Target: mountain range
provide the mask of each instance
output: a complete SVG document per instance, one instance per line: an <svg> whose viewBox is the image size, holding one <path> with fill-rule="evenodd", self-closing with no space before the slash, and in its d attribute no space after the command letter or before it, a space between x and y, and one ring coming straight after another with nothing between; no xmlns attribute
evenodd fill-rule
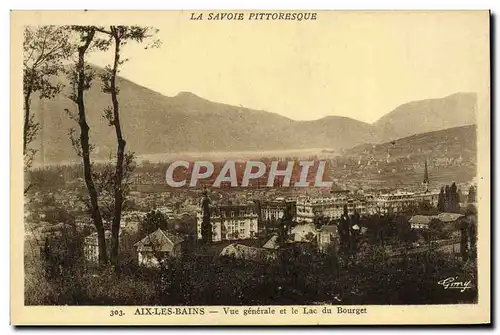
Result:
<svg viewBox="0 0 500 335"><path fill-rule="evenodd" d="M477 174L477 129L475 125L469 125L414 135L380 144L364 144L345 151L340 164L348 164L347 172L351 174L348 179L357 181L365 187L371 183L374 188L381 187L397 188L403 185L410 187L421 184L424 173L424 165L427 161L432 188L455 182L470 182ZM334 170L342 174L342 168Z"/></svg>
<svg viewBox="0 0 500 335"><path fill-rule="evenodd" d="M344 157L359 159L370 159L385 160L388 158L392 161L401 160L411 158L422 162L426 159L431 160L439 159L446 152L446 159L460 159L460 161L467 161L475 164L476 160L476 137L476 125L468 125L466 126L455 127L437 131L422 133L379 144L365 144L346 150Z"/></svg>
<svg viewBox="0 0 500 335"><path fill-rule="evenodd" d="M161 153L192 152L217 152L281 150L319 148L342 150L368 143L380 143L420 133L467 125L475 124L476 93L458 93L442 98L409 102L398 107L372 124L345 117L331 116L311 121L296 121L274 113L209 101L190 92L182 92L175 96L168 97L120 77L118 81L119 91L120 116L128 149L139 155ZM77 157L68 135L69 128L78 129L78 125L69 117L66 108L76 114L76 107L68 98L70 88L67 84L65 90L53 99L47 100L33 99L32 108L41 127L40 133L32 146L38 150L35 162L52 163L75 161ZM110 106L110 96L101 92L100 80L96 79L94 83L85 94L86 109L90 132L91 143L95 148L94 154L96 158L105 158L115 152L116 142L114 131L102 117L103 109Z"/></svg>

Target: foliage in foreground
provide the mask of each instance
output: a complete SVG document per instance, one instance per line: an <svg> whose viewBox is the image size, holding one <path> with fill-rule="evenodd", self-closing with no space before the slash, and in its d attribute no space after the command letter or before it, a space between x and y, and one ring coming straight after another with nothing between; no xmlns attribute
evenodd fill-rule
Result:
<svg viewBox="0 0 500 335"><path fill-rule="evenodd" d="M26 305L224 305L310 304L314 303L337 304L428 304L473 303L477 301L477 288L462 292L444 289L437 282L452 276L471 280L474 287L477 271L475 262L469 261L465 263L446 254L432 251L416 255L387 259L382 249L365 256L360 256L355 264L350 264L348 269L342 266L334 253L324 255L308 252L296 253L281 263L266 266L246 261L237 261L229 259L194 256L187 256L170 262L167 270L149 270L129 264L118 274L112 271L91 267L83 261L63 269L59 275L51 277L44 275L44 268L32 264L25 278Z"/></svg>

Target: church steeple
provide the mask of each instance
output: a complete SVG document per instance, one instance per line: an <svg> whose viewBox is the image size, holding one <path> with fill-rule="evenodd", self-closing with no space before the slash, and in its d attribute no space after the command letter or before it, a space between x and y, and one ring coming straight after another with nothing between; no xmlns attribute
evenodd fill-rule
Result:
<svg viewBox="0 0 500 335"><path fill-rule="evenodd" d="M428 173L427 160L425 160L425 164L424 177L423 183L425 187L425 192L429 192L428 191L429 178Z"/></svg>

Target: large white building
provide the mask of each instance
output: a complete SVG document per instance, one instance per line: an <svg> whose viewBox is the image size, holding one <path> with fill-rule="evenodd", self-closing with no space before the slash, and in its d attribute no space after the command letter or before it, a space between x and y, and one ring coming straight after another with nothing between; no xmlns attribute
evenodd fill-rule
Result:
<svg viewBox="0 0 500 335"><path fill-rule="evenodd" d="M393 213L397 213L416 206L426 202L433 206L437 206L439 196L439 192L435 191L429 191L429 177L427 167L427 162L425 162L425 167L422 192L403 192L399 191L388 193L356 195L352 195L347 191L342 191L334 193L329 197L313 198L306 197L297 199L297 221L301 222L314 222L314 218L319 216L328 217L335 220L339 219L344 212L344 207L346 207L349 215L356 213L362 216L367 215Z"/></svg>
<svg viewBox="0 0 500 335"><path fill-rule="evenodd" d="M390 212L396 213L420 204L426 202L436 207L439 196L439 192L433 191L427 191L419 193L407 192L399 192L375 195L373 196L373 200L371 203L372 210L376 213L384 214Z"/></svg>
<svg viewBox="0 0 500 335"><path fill-rule="evenodd" d="M215 242L226 240L235 240L255 238L258 232L258 213L257 215L255 204L251 203L246 204L233 204L215 205L210 208L210 222L212 226L212 241ZM201 228L203 217L201 210L197 211L197 231L198 239L202 239Z"/></svg>
<svg viewBox="0 0 500 335"><path fill-rule="evenodd" d="M353 215L355 212L362 216L377 214L397 213L422 203L427 202L436 207L440 192L430 191L420 193L404 192L397 192L381 194L375 194L360 196L354 196L346 194L340 194L327 197L315 198L305 197L297 199L296 209L298 222L314 222L314 218L322 216L330 218L334 220L338 220L344 212L344 207L347 207L348 215Z"/></svg>
<svg viewBox="0 0 500 335"><path fill-rule="evenodd" d="M365 198L349 196L347 193L343 193L327 197L315 198L304 197L297 200L297 221L302 222L313 222L315 217L323 216L324 217L328 217L335 220L339 219L344 212L344 208L346 205L349 215L353 215L355 212L361 215L366 215L371 214L369 203Z"/></svg>
<svg viewBox="0 0 500 335"><path fill-rule="evenodd" d="M283 200L265 201L259 202L257 206L257 210L261 210L260 211L261 220L266 221L278 221L283 218L288 206L291 213L292 218L290 219L295 220L296 218L295 201L282 199Z"/></svg>

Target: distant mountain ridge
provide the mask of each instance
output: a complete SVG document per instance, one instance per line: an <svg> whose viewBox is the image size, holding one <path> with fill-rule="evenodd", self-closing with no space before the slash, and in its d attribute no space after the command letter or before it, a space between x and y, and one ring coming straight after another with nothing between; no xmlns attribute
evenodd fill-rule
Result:
<svg viewBox="0 0 500 335"><path fill-rule="evenodd" d="M345 157L361 158L372 157L378 159L386 159L395 160L412 156L426 157L430 160L444 156L442 152L446 152L446 158L460 158L463 160L474 162L476 161L476 148L477 144L476 125L468 125L435 131L417 134L383 143L379 144L365 144L354 147L348 150L344 154Z"/></svg>
<svg viewBox="0 0 500 335"><path fill-rule="evenodd" d="M470 182L477 174L477 126L469 125L413 135L379 144L364 144L347 150L342 157L346 162L352 162L349 171L356 175L355 179L366 185L371 183L391 188L420 185L422 181L425 161L428 163L432 189L454 182Z"/></svg>
<svg viewBox="0 0 500 335"><path fill-rule="evenodd" d="M120 77L117 82L120 88L119 101L122 124L128 150L141 154L185 152L205 152L282 150L316 148L325 148L337 150L346 149L365 143L379 143L384 140L406 136L425 131L447 128L475 122L475 94L460 93L441 99L432 99L402 105L372 125L346 117L331 116L311 121L296 121L274 113L209 101L189 92L182 92L173 97L168 97ZM79 160L68 137L68 129L73 128L78 129L78 125L66 114L65 109L76 112L76 106L68 99L69 89L67 84L65 92L50 100L33 99L32 109L41 125L41 130L33 146L37 150L36 162L53 163ZM86 109L90 130L91 144L95 146L94 157L105 158L115 152L116 142L114 132L102 118L102 110L111 105L109 95L102 93L100 83L96 77L94 84L85 94ZM430 120L421 124L418 120ZM406 120L412 120L408 126Z"/></svg>
<svg viewBox="0 0 500 335"><path fill-rule="evenodd" d="M379 141L384 141L404 137L415 134L427 132L467 125L476 124L476 119L477 93L456 93L440 99L429 99L411 102L401 105L381 118L373 124L380 136Z"/></svg>

